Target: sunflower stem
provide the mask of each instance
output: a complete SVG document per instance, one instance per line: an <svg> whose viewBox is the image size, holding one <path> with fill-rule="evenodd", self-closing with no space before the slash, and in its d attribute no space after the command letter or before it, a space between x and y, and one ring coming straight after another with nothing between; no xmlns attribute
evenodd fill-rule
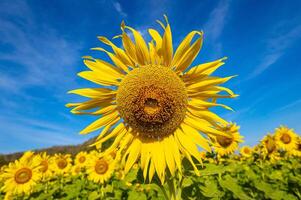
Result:
<svg viewBox="0 0 301 200"><path fill-rule="evenodd" d="M169 200L170 199L166 191L166 190L163 185L159 184L159 186L166 200Z"/></svg>

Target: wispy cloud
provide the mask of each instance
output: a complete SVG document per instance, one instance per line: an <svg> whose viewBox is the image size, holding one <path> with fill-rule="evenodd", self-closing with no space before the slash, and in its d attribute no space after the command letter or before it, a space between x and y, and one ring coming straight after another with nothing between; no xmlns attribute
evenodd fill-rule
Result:
<svg viewBox="0 0 301 200"><path fill-rule="evenodd" d="M211 45L214 50L216 55L213 56L221 56L222 50L222 45L220 41L219 43L219 39L225 26L227 22L227 16L229 12L230 2L230 0L220 0L218 4L212 11L207 22L204 27L205 35L205 39L209 41Z"/></svg>
<svg viewBox="0 0 301 200"><path fill-rule="evenodd" d="M25 87L47 85L49 89L52 88L61 88L62 84L69 84L73 81L72 79L74 67L73 66L76 62L79 56L78 57L79 45L66 39L62 36L53 28L49 26L38 26L32 12L31 11L25 1L13 6L14 3L7 3L10 1L3 1L0 9L1 14L0 17L0 45L4 45L0 54L0 60L5 61L6 65L0 67L1 72L0 79L0 88L8 91L13 92ZM19 74L10 74L9 71L15 71L11 68L14 67L19 68L15 70L23 72ZM18 14L21 10L25 11L22 15Z"/></svg>
<svg viewBox="0 0 301 200"><path fill-rule="evenodd" d="M88 138L84 137L75 134L76 130L69 127L51 122L23 117L15 115L9 117L0 117L0 121L6 125L6 129L4 133L2 133L0 137L0 141L13 140L8 151L1 147L1 153L6 153L20 150L20 146L16 147L16 149L13 149L13 143L16 142L22 144L26 144L31 148L35 149L47 146L60 145L78 144L82 142ZM4 143L1 142L1 144L6 144Z"/></svg>
<svg viewBox="0 0 301 200"><path fill-rule="evenodd" d="M279 108L274 111L274 112L278 112L286 110L290 108L292 108L300 104L301 104L301 99L297 99L299 100L296 100L290 103Z"/></svg>
<svg viewBox="0 0 301 200"><path fill-rule="evenodd" d="M293 28L287 28L287 23L280 22L273 30L273 34L270 39L267 40L266 45L266 50L261 61L256 68L252 71L247 79L248 80L253 78L261 74L262 73L275 63L284 55L286 50L298 39L301 38L301 25L296 25L298 26L293 25Z"/></svg>
<svg viewBox="0 0 301 200"><path fill-rule="evenodd" d="M116 11L123 17L127 17L127 13L125 13L120 3L118 2L114 2L113 5Z"/></svg>

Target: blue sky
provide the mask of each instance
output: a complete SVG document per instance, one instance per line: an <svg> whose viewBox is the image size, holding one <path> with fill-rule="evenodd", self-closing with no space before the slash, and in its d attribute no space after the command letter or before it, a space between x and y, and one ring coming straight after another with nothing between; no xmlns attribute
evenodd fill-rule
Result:
<svg viewBox="0 0 301 200"><path fill-rule="evenodd" d="M161 28L155 21L159 19L163 20L163 14L167 14L172 27L174 44L177 45L187 33L193 30L204 30L205 34L203 48L195 63L205 62L227 56L227 63L215 74L223 76L236 74L240 75L225 85L241 96L234 99L221 101L233 107L235 112L218 109L214 110L228 120L236 121L241 127L241 134L245 136L246 144L253 145L267 132L272 132L278 125L283 124L293 128L300 134L301 130L301 68L299 60L301 49L301 1L296 0L286 1L230 1L226 0L180 1L157 0L151 1L111 1L107 0L91 1L74 1L68 0L40 1L36 0L24 1L0 0L0 149L0 153L20 151L56 145L81 143L96 134L85 136L79 135L79 131L95 119L85 116L73 116L64 106L67 102L79 100L76 96L66 94L68 90L92 85L76 76L77 72L85 69L80 56L93 54L104 59L103 54L96 54L88 49L101 45L96 36L102 35L110 38L120 33L120 22L125 19L126 24L136 28L148 39L147 28Z"/></svg>

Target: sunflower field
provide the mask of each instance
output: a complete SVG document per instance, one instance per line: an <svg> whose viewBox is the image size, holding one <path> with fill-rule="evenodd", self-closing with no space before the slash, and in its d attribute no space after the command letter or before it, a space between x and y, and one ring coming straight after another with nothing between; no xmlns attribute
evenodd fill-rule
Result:
<svg viewBox="0 0 301 200"><path fill-rule="evenodd" d="M198 174L190 164L188 160L183 157L181 173L177 173L173 176L168 176L163 184L156 174L151 180L145 180L139 164L134 164L131 170L126 175L122 169L120 161L115 153L104 156L102 152L94 150L87 152L80 152L72 158L70 154L57 154L50 156L44 152L36 154L32 152L25 152L21 158L7 165L2 166L0 174L1 186L0 199L87 199L91 200L98 199L182 199L283 199L301 199L301 141L292 130L281 126L274 135L267 134L259 144L253 147L244 146L240 148L238 154L226 150L221 154L222 150L205 153L204 151L199 153L202 158L202 163L196 165ZM290 148L291 142L297 142L297 148ZM288 144L286 136L291 140Z"/></svg>
<svg viewBox="0 0 301 200"><path fill-rule="evenodd" d="M158 21L161 30L147 29L152 41L147 43L138 31L122 22L121 33L112 39L121 41L122 48L103 36L97 37L105 47L96 47L91 49L105 54L109 60L83 56L83 62L88 69L77 74L82 78L93 83L95 87L72 90L68 93L80 96L85 100L66 104L73 114L95 116L97 119L81 131L83 135L99 131L98 136L88 152L80 152L76 155L58 153L53 155L28 151L21 158L1 167L0 175L1 199L131 199L164 199L168 200L189 199L282 199L286 200L301 199L301 138L294 130L285 126L279 126L273 133L269 133L254 147L240 146L244 141L238 124L228 121L215 113L213 107L219 107L233 112L231 107L217 102L223 99L231 99L239 96L230 89L222 85L236 76L219 77L212 74L226 63L226 56L211 62L195 65L195 60L199 53L203 44L203 31L190 31L174 51L171 27L165 15L165 22ZM110 50L104 49L109 46Z"/></svg>

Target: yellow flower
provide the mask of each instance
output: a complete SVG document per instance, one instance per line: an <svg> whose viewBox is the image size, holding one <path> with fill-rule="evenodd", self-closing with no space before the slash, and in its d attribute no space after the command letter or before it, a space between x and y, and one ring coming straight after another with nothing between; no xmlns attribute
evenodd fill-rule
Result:
<svg viewBox="0 0 301 200"><path fill-rule="evenodd" d="M293 129L289 129L289 128L285 126L281 126L278 128L276 128L275 133L275 139L276 143L280 149L284 150L288 152L293 151L291 150L296 149L297 145L297 140L298 136L297 135L294 131Z"/></svg>
<svg viewBox="0 0 301 200"><path fill-rule="evenodd" d="M56 174L60 175L64 175L70 172L71 166L72 168L71 161L71 155L69 154L55 154L53 159L54 159L53 165L54 171Z"/></svg>
<svg viewBox="0 0 301 200"><path fill-rule="evenodd" d="M280 154L279 156L278 150L276 144L275 137L269 133L262 139L261 144L262 144L262 148L261 150L264 157L265 158L270 158L270 160L275 160L273 161L280 159Z"/></svg>
<svg viewBox="0 0 301 200"><path fill-rule="evenodd" d="M36 157L32 155L31 159L27 159L27 153L24 158L24 155L21 159L9 164L8 167L4 169L4 172L2 176L4 181L4 185L2 188L3 191L8 194L7 198L9 198L13 195L30 194L41 177L40 168L40 164L38 161L37 157Z"/></svg>
<svg viewBox="0 0 301 200"><path fill-rule="evenodd" d="M291 151L290 154L298 157L301 157L301 139L299 136L298 139L296 148Z"/></svg>
<svg viewBox="0 0 301 200"><path fill-rule="evenodd" d="M239 128L241 128L234 123L229 123L228 125L224 126L220 126L219 129L220 131L224 132L227 136L228 137L219 135L213 138L214 143L213 146L214 149L219 156L223 156L233 154L235 150L237 150L239 147L239 143L243 142L242 137L239 132Z"/></svg>
<svg viewBox="0 0 301 200"><path fill-rule="evenodd" d="M248 146L243 146L240 151L240 154L244 157L251 157L252 156L252 152L253 152L252 148Z"/></svg>
<svg viewBox="0 0 301 200"><path fill-rule="evenodd" d="M72 166L71 173L73 176L79 175L83 173L84 167L82 165L76 164Z"/></svg>
<svg viewBox="0 0 301 200"><path fill-rule="evenodd" d="M105 182L110 179L114 171L115 167L115 162L109 156L105 157L103 157L93 156L92 158L91 156L87 164L87 169L88 179L94 182L103 184Z"/></svg>
<svg viewBox="0 0 301 200"><path fill-rule="evenodd" d="M86 165L87 159L88 154L85 152L80 152L76 155L75 160L75 164L80 166L83 167Z"/></svg>
<svg viewBox="0 0 301 200"><path fill-rule="evenodd" d="M198 175L199 172L195 165L192 157L201 162L198 146L211 152L207 136L226 135L221 131L215 128L218 124L225 125L226 121L208 109L212 107L219 106L232 110L226 106L215 102L221 98L232 98L237 96L229 89L218 85L229 81L233 76L223 78L210 75L224 63L225 58L219 59L212 62L191 66L202 46L203 40L203 32L193 31L187 35L174 52L173 48L171 28L165 15L167 25L160 22L164 30L163 35L153 29L148 30L153 40L147 44L139 32L123 23L121 24L122 34L116 37L122 40L123 48L118 47L105 37L98 37L101 42L111 47L113 53L99 47L93 49L106 53L110 58L112 63L89 56L84 56L84 63L90 70L78 73L79 76L99 85L99 88L86 88L69 91L71 93L91 98L87 101L78 103L70 103L65 106L74 108L70 111L75 114L86 114L100 116L97 120L82 130L80 134L86 134L103 128L94 145L98 146L109 139L115 138L113 144L106 150L105 155L116 150L122 155L125 173L129 171L133 165L140 160L144 178L148 177L151 182L155 171L163 183L167 167L173 176L176 170L181 171L181 155L185 156L191 163ZM133 35L134 41L129 37L128 30Z"/></svg>
<svg viewBox="0 0 301 200"><path fill-rule="evenodd" d="M39 164L40 162L41 169L40 167L40 172L42 176L43 179L46 180L49 178L51 178L53 174L53 171L50 169L53 164L53 160L49 155L48 156L46 152L42 152L44 153L40 153L37 157Z"/></svg>

